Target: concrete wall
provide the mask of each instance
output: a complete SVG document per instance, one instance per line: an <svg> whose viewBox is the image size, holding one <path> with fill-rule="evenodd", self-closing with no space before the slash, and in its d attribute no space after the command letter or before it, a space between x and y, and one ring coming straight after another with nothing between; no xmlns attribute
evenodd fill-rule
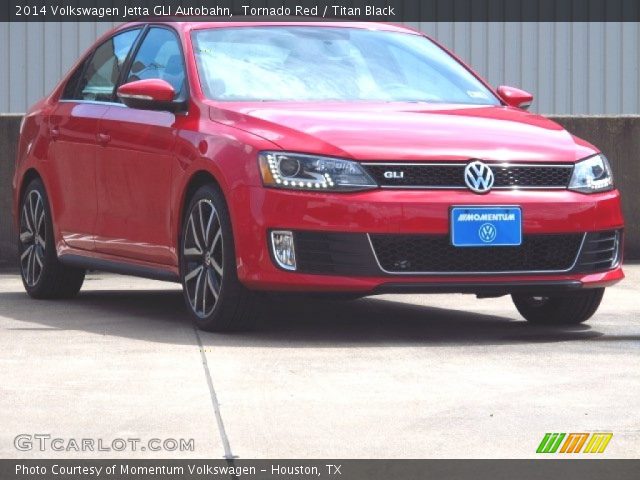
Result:
<svg viewBox="0 0 640 480"><path fill-rule="evenodd" d="M14 171L15 156L15 152L19 131L21 115L0 115L0 265L7 265L5 264L17 265L16 254L16 234L14 230L11 216L12 196L12 188L11 184Z"/></svg>
<svg viewBox="0 0 640 480"><path fill-rule="evenodd" d="M612 162L617 185L623 195L623 208L626 221L626 231L625 254L627 259L640 259L640 205L637 201L640 197L640 159L638 158L640 150L640 116L618 117L595 116L597 117L554 117L570 131L599 147ZM15 264L15 241L16 235L13 230L10 216L11 208L11 181L14 167L15 149L19 129L20 115L0 115L0 262Z"/></svg>
<svg viewBox="0 0 640 480"><path fill-rule="evenodd" d="M406 22L408 26L425 32L452 50L495 86L504 84L522 88L537 95L531 111L557 115L598 114L639 114L640 107L640 22ZM113 26L111 22L50 22L12 23L0 22L0 112L25 112L30 105L50 91L82 53L95 39ZM533 8L530 0L509 0L509 5L515 12ZM622 8L621 0L608 0L612 12ZM424 7L423 3L412 0L413 7L416 14ZM441 1L443 9L454 8L454 0ZM432 18L435 12L422 11L423 18Z"/></svg>

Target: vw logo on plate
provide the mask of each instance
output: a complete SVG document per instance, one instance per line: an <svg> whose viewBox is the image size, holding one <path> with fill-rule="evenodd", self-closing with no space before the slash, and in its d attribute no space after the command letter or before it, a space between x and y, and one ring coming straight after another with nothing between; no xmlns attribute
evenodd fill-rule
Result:
<svg viewBox="0 0 640 480"><path fill-rule="evenodd" d="M497 234L497 229L493 224L489 223L485 223L480 226L479 233L479 237L483 242L488 243L492 242L496 238Z"/></svg>
<svg viewBox="0 0 640 480"><path fill-rule="evenodd" d="M464 176L465 182L469 189L476 193L486 193L491 189L494 183L494 175L490 167L486 164L480 161L474 161L466 165L464 172Z"/></svg>

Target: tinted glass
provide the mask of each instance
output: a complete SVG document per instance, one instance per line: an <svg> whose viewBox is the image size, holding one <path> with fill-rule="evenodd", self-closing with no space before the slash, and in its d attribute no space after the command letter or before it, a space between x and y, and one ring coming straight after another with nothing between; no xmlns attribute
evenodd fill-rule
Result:
<svg viewBox="0 0 640 480"><path fill-rule="evenodd" d="M215 28L195 31L193 35L194 51L203 89L209 98L233 101L269 100L394 101L499 105L497 98L461 64L439 47L425 37L406 33L348 28L318 27L275 27Z"/></svg>
<svg viewBox="0 0 640 480"><path fill-rule="evenodd" d="M63 93L61 97L63 99L75 99L78 86L80 79L88 60L86 60L80 64L72 74L66 84Z"/></svg>
<svg viewBox="0 0 640 480"><path fill-rule="evenodd" d="M111 38L99 46L91 58L81 78L74 98L84 100L107 101L113 101L114 89L127 56L140 30L136 29L123 32Z"/></svg>
<svg viewBox="0 0 640 480"><path fill-rule="evenodd" d="M151 28L145 37L133 61L126 82L148 79L162 79L172 85L176 93L176 98L181 98L184 92L185 74L183 59L178 38L172 31L164 28Z"/></svg>

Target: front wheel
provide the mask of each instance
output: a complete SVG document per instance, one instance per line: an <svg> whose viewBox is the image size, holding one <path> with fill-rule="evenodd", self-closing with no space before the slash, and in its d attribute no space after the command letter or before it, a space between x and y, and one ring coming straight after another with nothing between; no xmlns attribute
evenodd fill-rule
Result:
<svg viewBox="0 0 640 480"><path fill-rule="evenodd" d="M553 296L542 296L513 294L512 299L517 309L524 318L532 324L551 325L569 325L582 323L590 318L598 309L604 294L604 288L597 288Z"/></svg>
<svg viewBox="0 0 640 480"><path fill-rule="evenodd" d="M257 293L249 290L237 279L234 243L230 219L226 203L220 191L212 185L205 185L197 190L190 201L184 217L181 246L181 276L185 301L193 320L200 329L211 331L227 331L249 328L253 323L257 306Z"/></svg>

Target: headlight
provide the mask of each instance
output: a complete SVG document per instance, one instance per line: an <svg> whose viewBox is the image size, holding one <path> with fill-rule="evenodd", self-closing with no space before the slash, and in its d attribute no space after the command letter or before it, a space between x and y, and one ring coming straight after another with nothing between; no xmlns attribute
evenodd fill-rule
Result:
<svg viewBox="0 0 640 480"><path fill-rule="evenodd" d="M610 165L608 161L604 155L599 154L578 162L575 165L568 189L584 193L592 193L601 192L613 189L613 177Z"/></svg>
<svg viewBox="0 0 640 480"><path fill-rule="evenodd" d="M259 161L262 178L265 186L288 189L309 190L351 191L376 188L377 184L364 170L357 162L327 157L293 153L267 151L259 153Z"/></svg>

